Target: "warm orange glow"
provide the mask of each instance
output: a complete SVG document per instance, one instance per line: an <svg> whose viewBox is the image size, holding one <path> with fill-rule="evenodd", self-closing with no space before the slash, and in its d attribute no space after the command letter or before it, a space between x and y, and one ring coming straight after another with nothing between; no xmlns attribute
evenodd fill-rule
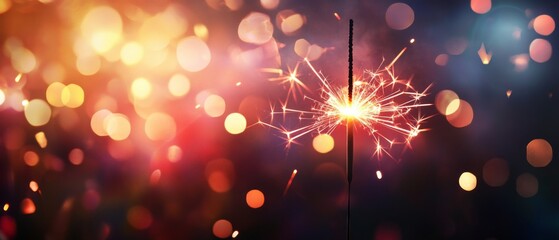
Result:
<svg viewBox="0 0 559 240"><path fill-rule="evenodd" d="M259 208L263 206L265 201L265 197L263 193L259 190L255 189L251 190L246 194L246 202L249 207L254 208Z"/></svg>
<svg viewBox="0 0 559 240"><path fill-rule="evenodd" d="M150 211L146 208L142 206L134 206L128 210L127 217L128 223L133 227L136 229L141 230L146 229L150 227L153 221L152 215Z"/></svg>
<svg viewBox="0 0 559 240"><path fill-rule="evenodd" d="M82 150L78 148L75 148L71 150L68 157L70 162L75 165L81 165L84 159L84 154Z"/></svg>
<svg viewBox="0 0 559 240"><path fill-rule="evenodd" d="M438 111L443 115L449 115L454 113L458 110L460 101L458 96L454 91L450 90L442 90L436 95L435 102L435 106Z"/></svg>
<svg viewBox="0 0 559 240"><path fill-rule="evenodd" d="M5 211L9 211L8 210L10 206L8 203L5 203L3 206L3 210Z"/></svg>
<svg viewBox="0 0 559 240"><path fill-rule="evenodd" d="M29 150L31 151L26 151L23 156L23 157L25 164L32 167L37 165L39 161L39 157L38 154L33 151Z"/></svg>
<svg viewBox="0 0 559 240"><path fill-rule="evenodd" d="M327 153L331 151L334 147L334 139L328 134L320 134L313 138L312 145L315 150L320 153Z"/></svg>
<svg viewBox="0 0 559 240"><path fill-rule="evenodd" d="M73 108L77 108L81 106L83 104L85 96L85 93L81 86L80 86L76 84L69 84L62 89L61 96L61 101L66 107Z"/></svg>
<svg viewBox="0 0 559 240"><path fill-rule="evenodd" d="M22 200L21 205L21 209L23 214L31 214L35 213L36 209L36 207L33 201L29 198L26 198Z"/></svg>
<svg viewBox="0 0 559 240"><path fill-rule="evenodd" d="M54 106L55 107L62 107L65 105L62 101L62 92L66 85L62 83L58 82L53 82L47 87L46 92L46 99L50 105Z"/></svg>
<svg viewBox="0 0 559 240"><path fill-rule="evenodd" d="M166 141L170 140L174 138L176 134L176 129L177 129L175 121L172 117L165 113L160 112L156 112L149 115L146 120L144 129L147 137L151 140L156 141Z"/></svg>
<svg viewBox="0 0 559 240"><path fill-rule="evenodd" d="M220 171L215 171L211 173L210 174L208 178L208 182L211 189L216 192L221 193L228 192L231 188L232 187L230 182L228 178L224 172Z"/></svg>
<svg viewBox="0 0 559 240"><path fill-rule="evenodd" d="M474 116L474 113L472 108L470 104L467 102L463 100L459 100L459 106L457 110L453 113L446 116L447 121L453 126L457 128L462 128L467 126L470 125L473 120Z"/></svg>
<svg viewBox="0 0 559 240"><path fill-rule="evenodd" d="M549 142L544 139L534 139L527 144L526 150L527 162L534 167L544 167L548 165L552 161L553 153L552 147Z"/></svg>
<svg viewBox="0 0 559 240"><path fill-rule="evenodd" d="M213 234L217 237L223 239L228 238L232 235L233 229L232 225L229 221L224 219L219 219L221 220L216 221L213 226L212 229Z"/></svg>

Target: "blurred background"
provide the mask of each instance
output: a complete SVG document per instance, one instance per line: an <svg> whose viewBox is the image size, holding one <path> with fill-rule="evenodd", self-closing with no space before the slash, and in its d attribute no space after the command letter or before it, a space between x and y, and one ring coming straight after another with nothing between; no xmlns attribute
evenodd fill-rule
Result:
<svg viewBox="0 0 559 240"><path fill-rule="evenodd" d="M307 97L320 100L321 83L303 59L308 59L333 85L342 89L347 83L348 20L354 19L354 74L378 69L395 59L404 47L406 51L394 64L394 74L421 91L432 85L422 101L433 105L421 108L421 115L431 117L420 125L425 130L411 140L411 147L386 148L390 155L377 156L371 135L356 127L354 175L351 196L351 233L354 239L551 239L559 237L559 170L553 148L559 146L558 59L552 48L558 41L555 29L559 6L555 1L470 0L378 1L215 0L181 1L0 0L0 239L345 239L346 227L345 127L339 127L329 134L308 133L287 147L285 134L279 129L296 129L306 122L293 115L276 116L283 106L304 110L314 107Z"/></svg>

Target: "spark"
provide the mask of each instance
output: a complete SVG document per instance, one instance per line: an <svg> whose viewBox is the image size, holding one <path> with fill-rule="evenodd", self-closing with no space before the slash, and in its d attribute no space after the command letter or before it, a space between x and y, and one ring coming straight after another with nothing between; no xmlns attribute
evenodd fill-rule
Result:
<svg viewBox="0 0 559 240"><path fill-rule="evenodd" d="M426 130L420 127L428 117L421 115L420 108L432 105L420 102L426 96L430 86L422 91L415 90L411 83L411 79L399 79L394 72L394 65L406 50L405 47L389 64L376 70L364 70L362 76L355 76L352 103L347 97L348 87L333 86L321 72L317 71L311 63L306 59L304 61L308 67L320 81L320 95L316 97L305 95L303 99L313 106L305 110L290 107L287 101L281 104L281 111L272 110L271 115L296 115L301 123L301 127L293 129L288 129L280 125L275 125L273 120L268 123L258 121L262 125L267 126L282 133L286 142L286 149L292 144L297 143L297 139L309 134L330 134L340 125L345 125L350 119L371 136L374 142L373 147L373 155L379 158L385 154L392 158L389 150L397 145L403 145L407 148L411 148L411 140Z"/></svg>
<svg viewBox="0 0 559 240"><path fill-rule="evenodd" d="M340 21L341 19L340 15L336 12L334 12L334 15L337 20Z"/></svg>
<svg viewBox="0 0 559 240"><path fill-rule="evenodd" d="M382 179L382 172L379 170L377 170L376 173L376 175L379 180Z"/></svg>
<svg viewBox="0 0 559 240"><path fill-rule="evenodd" d="M284 197L285 196L291 185L298 171L296 170L298 169L294 169L289 180L288 181L283 193Z"/></svg>
<svg viewBox="0 0 559 240"><path fill-rule="evenodd" d="M298 70L300 65L299 61L292 70L289 66L286 75L281 69L267 68L262 69L263 72L271 73L275 73L279 75L278 77L273 77L268 80L278 82L281 84L288 84L288 89L287 100L291 96L295 99L297 98L297 94L301 94L303 90L310 91L308 87L303 83L301 79L299 79L299 75Z"/></svg>
<svg viewBox="0 0 559 240"><path fill-rule="evenodd" d="M5 211L9 211L8 210L10 206L9 203L5 203L3 207L4 212Z"/></svg>

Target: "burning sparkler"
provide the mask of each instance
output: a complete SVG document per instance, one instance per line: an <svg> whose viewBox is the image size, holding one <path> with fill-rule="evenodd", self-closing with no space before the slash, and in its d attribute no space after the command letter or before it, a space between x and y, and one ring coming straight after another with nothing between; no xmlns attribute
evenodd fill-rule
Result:
<svg viewBox="0 0 559 240"><path fill-rule="evenodd" d="M346 87L332 85L321 72L317 71L307 58L303 59L305 63L319 80L321 85L319 98L304 95L304 100L312 102L312 107L308 111L289 107L287 99L281 106L282 112L271 111L272 117L279 114L285 116L291 114L298 115L304 126L290 130L273 124L260 121L258 123L280 131L285 137L288 147L299 138L308 134L330 134L340 125L346 125L347 133L347 159L346 166L348 186L348 199L347 228L349 240L350 214L350 189L352 178L353 152L353 138L354 124L358 125L373 138L373 156L380 158L385 154L393 158L390 149L396 145L404 145L409 148L411 140L426 129L422 129L421 124L428 118L421 115L420 108L431 105L423 103L419 100L427 95L428 87L422 91L418 91L411 85L411 81L398 78L394 72L394 65L407 49L405 48L387 65L374 70L364 70L362 75L357 77L353 75L353 21L350 20L349 40L348 49L349 54L348 79L348 86ZM298 64L294 71L290 71L288 76L271 79L289 83L288 97L303 88L308 89L297 76ZM380 180L382 175L378 170L377 175Z"/></svg>
<svg viewBox="0 0 559 240"><path fill-rule="evenodd" d="M406 50L405 47L390 64L375 70L364 70L362 76L353 76L353 89L352 99L348 99L348 87L332 85L321 72L316 70L314 66L305 58L304 62L319 80L321 86L320 95L316 97L305 95L303 99L313 104L309 110L291 108L288 101L281 104L281 111L272 110L270 114L272 118L271 122L260 121L257 123L280 131L285 138L288 147L302 137L309 134L330 134L339 126L353 122L367 132L373 139L373 155L380 158L385 154L391 157L390 149L396 145L404 145L409 148L411 140L426 129L421 128L422 123L428 118L421 115L420 108L432 104L421 103L421 99L426 96L429 87L422 91L417 91L412 85L410 79L400 79L394 72L394 65ZM301 121L302 126L294 129L289 129L273 123L275 115L296 115ZM290 89L290 94L298 90ZM291 88L299 85L290 84Z"/></svg>

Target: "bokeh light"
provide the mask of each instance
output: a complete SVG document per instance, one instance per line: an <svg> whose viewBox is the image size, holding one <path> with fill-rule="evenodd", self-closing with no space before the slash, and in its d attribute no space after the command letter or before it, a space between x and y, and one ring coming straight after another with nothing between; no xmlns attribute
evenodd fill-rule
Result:
<svg viewBox="0 0 559 240"><path fill-rule="evenodd" d="M68 158L70 162L74 165L81 165L84 159L84 153L81 149L77 148L73 148L69 153Z"/></svg>
<svg viewBox="0 0 559 240"><path fill-rule="evenodd" d="M404 3L395 3L390 5L386 11L385 18L386 22L390 28L397 30L403 30L409 28L413 23L415 19L415 15L413 9L408 5Z"/></svg>
<svg viewBox="0 0 559 240"><path fill-rule="evenodd" d="M107 52L120 41L122 32L122 20L118 11L108 6L97 6L99 7L92 8L84 17L81 24L81 33L88 41L91 46L99 53L103 53Z"/></svg>
<svg viewBox="0 0 559 240"><path fill-rule="evenodd" d="M146 208L142 206L133 206L128 210L127 215L127 219L129 224L136 229L142 230L150 227L153 221L152 215L150 211Z"/></svg>
<svg viewBox="0 0 559 240"><path fill-rule="evenodd" d="M176 125L175 121L172 117L165 113L160 112L156 112L149 115L146 120L144 129L146 134L148 138L154 141L166 141L170 140L174 138L176 134Z"/></svg>
<svg viewBox="0 0 559 240"><path fill-rule="evenodd" d="M435 106L439 113L446 116L454 113L458 110L460 101L458 96L454 91L450 90L442 90L436 95L435 102Z"/></svg>
<svg viewBox="0 0 559 240"><path fill-rule="evenodd" d="M543 36L547 36L552 34L554 31L555 27L555 23L554 19L550 16L546 14L544 14L537 16L533 21L533 26L535 31L539 34Z"/></svg>
<svg viewBox="0 0 559 240"><path fill-rule="evenodd" d="M29 183L29 187L33 192L37 192L39 190L39 186L37 182L35 181L30 181Z"/></svg>
<svg viewBox="0 0 559 240"><path fill-rule="evenodd" d="M312 145L315 150L320 153L327 153L331 151L334 147L334 140L332 136L328 134L319 134L313 138Z"/></svg>
<svg viewBox="0 0 559 240"><path fill-rule="evenodd" d="M538 193L539 187L539 183L537 178L533 175L529 173L524 173L520 175L519 175L516 180L516 190L517 192L521 197L528 198L532 197Z"/></svg>
<svg viewBox="0 0 559 240"><path fill-rule="evenodd" d="M55 107L62 107L65 105L62 101L62 92L66 86L66 85L60 82L53 82L47 87L46 92L46 99L50 105L51 105Z"/></svg>
<svg viewBox="0 0 559 240"><path fill-rule="evenodd" d="M177 162L181 159L183 155L183 151L182 150L179 146L175 145L171 145L167 150L167 159L171 162Z"/></svg>
<svg viewBox="0 0 559 240"><path fill-rule="evenodd" d="M440 66L446 66L448 62L449 58L448 54L439 54L435 59L435 63Z"/></svg>
<svg viewBox="0 0 559 240"><path fill-rule="evenodd" d="M475 189L477 185L477 179L475 175L469 172L465 172L461 174L459 178L459 185L463 190L467 191L471 191Z"/></svg>
<svg viewBox="0 0 559 240"><path fill-rule="evenodd" d="M131 85L130 90L135 99L144 99L148 98L151 95L152 91L152 87L153 89L151 82L145 78L138 78L133 81Z"/></svg>
<svg viewBox="0 0 559 240"><path fill-rule="evenodd" d="M26 151L23 156L23 161L24 159L25 164L31 167L36 166L39 162L39 156L36 152L29 150L30 151Z"/></svg>
<svg viewBox="0 0 559 240"><path fill-rule="evenodd" d="M24 111L25 117L29 124L36 127L44 125L48 123L51 117L52 112L49 105L43 100L39 99L33 99L26 105Z"/></svg>
<svg viewBox="0 0 559 240"><path fill-rule="evenodd" d="M226 131L233 135L239 134L245 131L247 124L245 117L242 114L238 113L230 113L226 118L224 124Z"/></svg>
<svg viewBox="0 0 559 240"><path fill-rule="evenodd" d="M174 74L169 80L168 85L168 89L172 96L179 97L185 96L189 91L190 89L190 80L185 76L181 74Z"/></svg>
<svg viewBox="0 0 559 240"><path fill-rule="evenodd" d="M268 15L261 13L257 12L253 12L248 15L239 23L238 30L238 35L241 40L248 43L257 44L262 44L268 42L272 37L274 30L272 23Z"/></svg>
<svg viewBox="0 0 559 240"><path fill-rule="evenodd" d="M198 72L202 70L207 67L211 60L212 56L210 50L205 42L199 38L194 36L190 36L183 39L178 43L176 53L177 59L181 67L185 70L191 72Z"/></svg>
<svg viewBox="0 0 559 240"><path fill-rule="evenodd" d="M127 116L123 114L117 113L108 115L104 120L103 123L106 132L108 136L112 139L117 141L121 141L127 138L131 131L131 126Z"/></svg>
<svg viewBox="0 0 559 240"><path fill-rule="evenodd" d="M0 14L4 13L10 9L12 5L12 1L10 0L0 0Z"/></svg>
<svg viewBox="0 0 559 240"><path fill-rule="evenodd" d="M508 179L509 175L509 168L507 163L504 159L500 158L492 158L484 164L483 169L483 178L487 185L494 187L498 187L504 185Z"/></svg>
<svg viewBox="0 0 559 240"><path fill-rule="evenodd" d="M120 58L123 63L130 66L134 65L138 63L142 60L144 54L144 50L143 46L139 43L135 42L127 42L121 49L120 54Z"/></svg>
<svg viewBox="0 0 559 240"><path fill-rule="evenodd" d="M230 221L223 219L219 219L221 220L218 220L213 224L212 231L215 236L223 239L228 238L232 235L233 229L231 222L228 222Z"/></svg>
<svg viewBox="0 0 559 240"><path fill-rule="evenodd" d="M492 0L471 0L470 3L471 10L478 14L484 14L490 11L492 6Z"/></svg>
<svg viewBox="0 0 559 240"><path fill-rule="evenodd" d="M552 147L549 142L544 139L534 139L527 144L526 149L526 155L528 163L534 167L544 167L548 165L552 160L553 152Z"/></svg>
<svg viewBox="0 0 559 240"><path fill-rule="evenodd" d="M539 39L534 39L531 43L529 49L530 58L534 61L539 63L543 63L548 61L551 58L552 54L552 45L547 40L537 38Z"/></svg>
<svg viewBox="0 0 559 240"><path fill-rule="evenodd" d="M269 10L274 9L279 5L280 1L281 0L260 0L262 7Z"/></svg>
<svg viewBox="0 0 559 240"><path fill-rule="evenodd" d="M453 126L457 128L462 128L468 126L472 123L474 117L474 113L472 108L471 106L467 101L463 100L459 100L459 103L457 102L458 100L454 99L449 105L451 108L455 108L453 106L457 104L458 108L453 113L446 116L447 121ZM449 108L447 105L447 111Z"/></svg>
<svg viewBox="0 0 559 240"><path fill-rule="evenodd" d="M61 102L67 107L72 108L76 108L80 107L83 103L85 99L85 93L81 86L80 86L76 84L68 84L62 89L61 96Z"/></svg>
<svg viewBox="0 0 559 240"><path fill-rule="evenodd" d="M106 120L111 114L112 116L112 112L106 109L101 109L93 114L91 118L90 125L91 128L94 133L99 136L107 136L108 134L106 130L106 124L107 124Z"/></svg>
<svg viewBox="0 0 559 240"><path fill-rule="evenodd" d="M233 163L229 159L219 158L211 161L206 165L205 174L209 187L215 192L220 193L224 193L229 191L232 187L234 183L235 179L235 171Z"/></svg>
<svg viewBox="0 0 559 240"><path fill-rule="evenodd" d="M263 206L265 201L265 197L263 193L259 190L258 189L254 189L247 192L246 197L246 202L249 207L254 208L259 208Z"/></svg>
<svg viewBox="0 0 559 240"><path fill-rule="evenodd" d="M211 117L218 117L222 115L225 111L226 105L225 101L222 97L218 95L212 94L207 97L204 101L204 110L207 115Z"/></svg>
<svg viewBox="0 0 559 240"><path fill-rule="evenodd" d="M13 67L17 72L24 73L28 73L34 70L37 64L37 61L35 55L31 51L27 49L22 47L17 47L19 48L14 49L10 52L11 56L11 62Z"/></svg>
<svg viewBox="0 0 559 240"><path fill-rule="evenodd" d="M102 64L100 57L96 55L87 55L85 56L79 56L76 60L76 69L77 69L79 73L85 76L90 76L94 75L100 71Z"/></svg>
<svg viewBox="0 0 559 240"><path fill-rule="evenodd" d="M23 214L31 214L35 213L36 209L35 203L29 198L26 198L22 200L21 205L21 210Z"/></svg>

